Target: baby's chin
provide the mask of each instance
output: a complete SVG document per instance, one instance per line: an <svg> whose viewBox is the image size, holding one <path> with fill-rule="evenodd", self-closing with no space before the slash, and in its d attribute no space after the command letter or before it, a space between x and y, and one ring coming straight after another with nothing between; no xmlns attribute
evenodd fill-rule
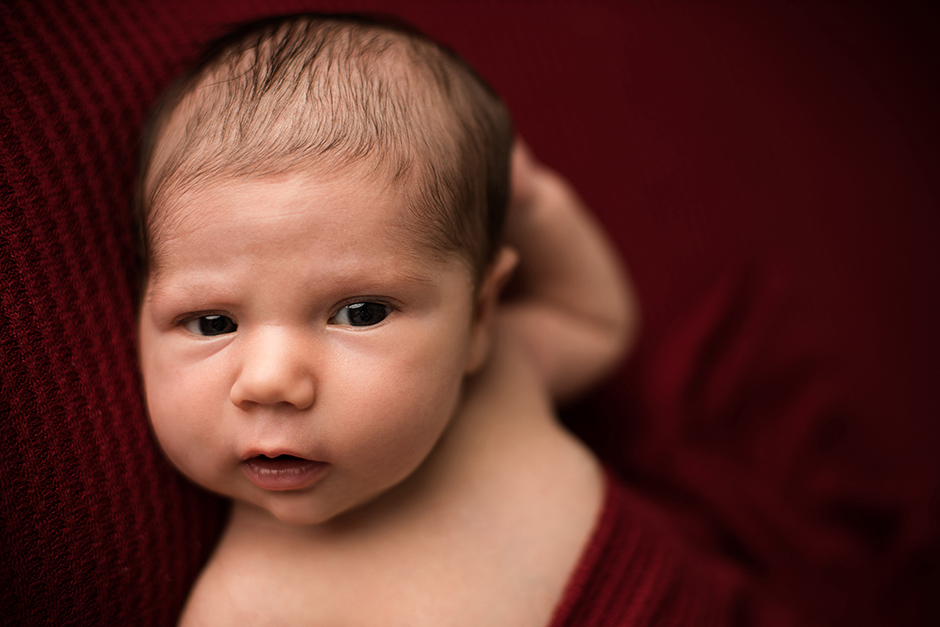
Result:
<svg viewBox="0 0 940 627"><path fill-rule="evenodd" d="M253 517L284 525L300 527L322 526L342 516L349 508L345 507L323 507L310 502L310 494L300 494L292 495L279 494L273 499L267 499L262 503L251 501L243 501L236 499L234 503L234 508L242 508L250 512Z"/></svg>
<svg viewBox="0 0 940 627"><path fill-rule="evenodd" d="M368 516L367 512L376 501L380 501L388 489L357 499L344 499L333 501L321 495L315 495L308 491L299 491L295 493L277 493L265 496L261 502L234 499L235 507L242 507L252 511L254 515L285 525L299 527L315 527L340 529L355 526L357 522Z"/></svg>

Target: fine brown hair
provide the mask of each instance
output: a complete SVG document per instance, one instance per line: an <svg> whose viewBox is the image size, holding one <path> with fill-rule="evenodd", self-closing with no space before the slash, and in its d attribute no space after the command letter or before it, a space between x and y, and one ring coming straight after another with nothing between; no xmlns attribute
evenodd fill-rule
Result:
<svg viewBox="0 0 940 627"><path fill-rule="evenodd" d="M509 175L513 130L510 117L500 98L458 55L410 27L384 19L352 15L301 14L266 19L243 25L210 43L198 63L174 82L157 104L144 131L134 211L138 222L145 277L155 269L153 244L164 225L166 198L200 183L217 178L331 170L365 163L377 174L405 184L409 209L405 227L433 252L461 254L478 279L499 246L509 195ZM169 137L170 121L177 130Z"/></svg>

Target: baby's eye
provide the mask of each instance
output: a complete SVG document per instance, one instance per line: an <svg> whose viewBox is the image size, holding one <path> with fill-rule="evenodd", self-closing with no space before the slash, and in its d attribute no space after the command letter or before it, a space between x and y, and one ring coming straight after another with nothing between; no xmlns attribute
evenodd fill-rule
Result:
<svg viewBox="0 0 940 627"><path fill-rule="evenodd" d="M342 307L333 317L330 322L334 324L339 324L360 327L371 326L379 323L385 319L389 314L391 310L388 306L380 303L368 302L359 302Z"/></svg>
<svg viewBox="0 0 940 627"><path fill-rule="evenodd" d="M214 314L197 317L186 322L183 325L187 330L194 334L202 336L214 336L231 333L237 330L237 323L227 316Z"/></svg>

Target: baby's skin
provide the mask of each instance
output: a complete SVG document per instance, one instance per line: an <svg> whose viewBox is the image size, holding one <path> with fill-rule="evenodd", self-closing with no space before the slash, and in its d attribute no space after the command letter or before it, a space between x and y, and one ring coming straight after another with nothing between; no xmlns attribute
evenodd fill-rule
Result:
<svg viewBox="0 0 940 627"><path fill-rule="evenodd" d="M431 253L401 226L403 190L354 166L324 176L317 171L218 181L170 198L140 313L140 353L147 400L154 431L169 459L194 482L234 500L231 518L220 543L191 593L181 625L237 625L546 626L597 520L604 494L603 472L591 452L557 423L553 403L584 390L617 363L635 335L637 312L627 281L611 248L569 187L517 145L513 159L513 192L506 243L477 286L464 258ZM499 296L512 276L511 296Z"/></svg>

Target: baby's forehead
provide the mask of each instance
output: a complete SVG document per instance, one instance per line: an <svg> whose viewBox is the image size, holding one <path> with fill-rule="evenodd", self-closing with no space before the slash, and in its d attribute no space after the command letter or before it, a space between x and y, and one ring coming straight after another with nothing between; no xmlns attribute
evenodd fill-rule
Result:
<svg viewBox="0 0 940 627"><path fill-rule="evenodd" d="M259 245L290 236L290 229L307 228L313 234L329 230L329 241L310 241L311 245L343 247L368 247L392 241L415 262L433 264L445 260L446 255L430 240L428 230L420 225L427 221L415 204L416 184L405 177L393 178L385 168L360 162L348 167L268 173L261 175L220 175L204 177L174 191L168 190L160 204L154 207L149 230L152 273L156 274L179 250L180 242L205 241L232 237L234 233L246 239L244 225L259 225L246 240L246 245ZM261 228L272 225L283 225L283 229Z"/></svg>
<svg viewBox="0 0 940 627"><path fill-rule="evenodd" d="M257 218L264 213L305 214L322 219L361 219L361 210L370 209L373 218L381 216L392 226L399 224L413 185L405 179L391 177L384 168L376 164L356 163L343 166L321 163L312 168L270 167L251 173L228 171L221 167L204 172L178 176L178 183L167 187L153 208L152 235L165 231L208 227L221 221ZM344 211L338 216L340 205Z"/></svg>

